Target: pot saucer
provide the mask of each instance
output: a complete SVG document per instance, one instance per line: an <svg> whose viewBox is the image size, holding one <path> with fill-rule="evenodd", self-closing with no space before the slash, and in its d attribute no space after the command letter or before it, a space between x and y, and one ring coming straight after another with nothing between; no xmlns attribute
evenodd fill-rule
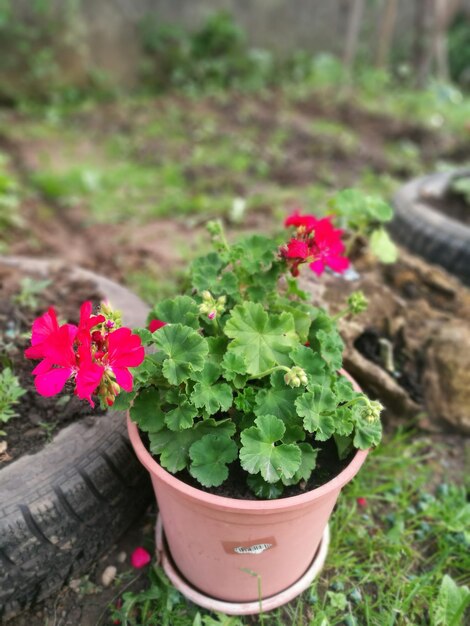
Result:
<svg viewBox="0 0 470 626"><path fill-rule="evenodd" d="M296 582L286 589L272 596L263 599L261 603L257 601L240 603L223 601L207 595L190 585L177 569L169 553L163 530L161 519L158 514L156 526L156 547L158 560L166 574L177 590L194 603L206 609L231 615L247 615L270 611L283 605L290 601L307 589L322 568L327 555L330 537L329 526L325 527L321 542L313 561L305 572Z"/></svg>

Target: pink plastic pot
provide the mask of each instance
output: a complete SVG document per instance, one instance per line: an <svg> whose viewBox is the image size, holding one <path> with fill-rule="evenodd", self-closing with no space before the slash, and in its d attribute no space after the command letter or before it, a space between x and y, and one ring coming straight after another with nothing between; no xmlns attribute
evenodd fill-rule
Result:
<svg viewBox="0 0 470 626"><path fill-rule="evenodd" d="M153 459L141 441L137 426L128 419L128 427L130 440L139 459L150 473L158 504L165 537L172 560L171 568L177 568L181 591L197 602L196 593L228 603L253 603L259 600L258 582L260 581L263 600L278 595L286 602L304 589L294 586L311 567L323 536L330 516L341 489L357 474L369 451L358 451L348 466L332 480L321 487L300 495L276 500L241 500L212 495L187 485L165 470ZM296 589L292 596L283 592L290 588ZM188 591L194 589L194 598Z"/></svg>

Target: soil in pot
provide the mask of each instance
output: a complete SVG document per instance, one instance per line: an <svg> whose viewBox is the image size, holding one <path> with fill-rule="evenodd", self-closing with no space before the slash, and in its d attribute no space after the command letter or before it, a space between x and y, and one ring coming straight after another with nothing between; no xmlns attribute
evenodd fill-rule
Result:
<svg viewBox="0 0 470 626"><path fill-rule="evenodd" d="M0 265L0 362L1 370L8 365L19 379L21 386L26 392L20 399L14 410L19 415L0 425L6 435L1 438L7 442L7 448L0 456L0 462L3 466L25 454L34 453L46 445L57 432L72 422L84 418L92 420L104 413L98 406L92 409L88 403L75 397L70 383L60 395L48 398L40 396L34 388L34 380L31 373L37 362L24 358L24 350L28 347L32 323L36 317L45 312L51 305L55 307L60 320L77 323L80 305L86 300L92 300L95 309L103 298L91 282L74 279L65 268L50 273L46 283L43 276L31 276L16 268ZM33 279L43 287L38 293L34 293L30 280Z"/></svg>

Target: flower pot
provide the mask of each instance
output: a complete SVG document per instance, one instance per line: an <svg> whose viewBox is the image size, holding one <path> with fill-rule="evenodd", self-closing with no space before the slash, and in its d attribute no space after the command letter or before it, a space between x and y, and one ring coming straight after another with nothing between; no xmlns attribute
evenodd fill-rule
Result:
<svg viewBox="0 0 470 626"><path fill-rule="evenodd" d="M313 566L322 538L327 532L327 524L342 487L357 474L369 451L358 451L347 467L333 479L320 487L300 495L274 500L242 500L212 495L182 482L159 465L145 448L136 425L128 418L128 427L130 440L140 461L149 471L157 500L166 543L171 557L167 564L174 575L170 577L183 593L198 603L199 597L215 599L213 603L207 602L203 606L221 611L220 602L242 605L258 603L260 593L271 609L292 599L307 587L313 576L302 586L296 585ZM257 612L257 610L243 610L243 606L237 613ZM277 596L280 601L269 603L269 599ZM284 593L291 588L293 593Z"/></svg>

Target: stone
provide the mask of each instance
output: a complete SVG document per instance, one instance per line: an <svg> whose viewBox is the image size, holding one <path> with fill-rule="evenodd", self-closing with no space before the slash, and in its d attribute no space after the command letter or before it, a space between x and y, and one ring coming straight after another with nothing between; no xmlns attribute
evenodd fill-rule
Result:
<svg viewBox="0 0 470 626"><path fill-rule="evenodd" d="M114 565L110 565L105 568L105 569L102 574L101 578L101 582L104 587L107 587L111 585L117 574L117 569Z"/></svg>
<svg viewBox="0 0 470 626"><path fill-rule="evenodd" d="M470 434L470 327L461 321L455 321L447 320L430 338L425 355L425 364L424 385L427 410L431 418L445 421L465 434Z"/></svg>

